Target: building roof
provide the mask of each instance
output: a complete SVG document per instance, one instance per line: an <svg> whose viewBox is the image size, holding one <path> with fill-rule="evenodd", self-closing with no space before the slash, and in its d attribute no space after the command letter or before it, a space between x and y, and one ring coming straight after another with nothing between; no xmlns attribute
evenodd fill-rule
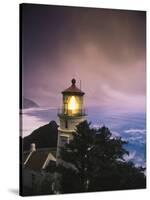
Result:
<svg viewBox="0 0 150 200"><path fill-rule="evenodd" d="M30 169L36 171L38 171L46 168L46 166L50 163L48 162L52 161L56 162L56 149L52 148L44 148L40 149L35 150L37 151L30 152L30 150L27 154L27 152L24 152L24 157L27 159L24 159L24 166L26 169ZM28 153L28 157L27 155Z"/></svg>
<svg viewBox="0 0 150 200"><path fill-rule="evenodd" d="M74 79L71 80L72 84L69 88L68 88L63 91L62 90L62 94L78 95L83 96L85 93L80 89L76 86L76 80Z"/></svg>
<svg viewBox="0 0 150 200"><path fill-rule="evenodd" d="M23 160L22 160L24 164L25 162L26 161L28 157L30 152L28 151L27 151L23 153Z"/></svg>

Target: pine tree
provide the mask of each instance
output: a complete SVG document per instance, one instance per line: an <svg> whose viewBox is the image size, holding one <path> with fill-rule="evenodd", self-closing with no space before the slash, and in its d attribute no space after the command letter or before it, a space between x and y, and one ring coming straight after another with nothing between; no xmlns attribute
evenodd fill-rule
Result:
<svg viewBox="0 0 150 200"><path fill-rule="evenodd" d="M68 163L72 164L68 166L67 167L63 165L59 166L59 171L61 171L62 175L61 184L62 182L63 189L66 193L70 187L72 186L73 190L69 190L69 191L74 192L74 190L77 192L82 192L87 191L88 180L89 170L90 172L90 167L92 163L90 165L89 153L90 155L90 150L93 146L94 141L95 133L94 129L90 129L90 123L87 123L87 121L84 121L77 126L77 130L76 131L73 135L73 139L70 143L65 145L65 147L61 149L60 153L62 160ZM68 185L67 186L67 187L64 186Z"/></svg>
<svg viewBox="0 0 150 200"><path fill-rule="evenodd" d="M124 155L129 153L125 148L125 144L128 143L124 141L119 137L113 137L109 129L105 127L100 128L97 130L90 127L90 123L84 121L77 126L76 131L73 135L73 140L68 144L63 147L60 152L61 158L63 161L58 167L57 169L61 176L60 182L62 193L84 192L91 191L97 191L122 189L145 188L145 176L142 168L136 168L133 163L129 163L124 161Z"/></svg>

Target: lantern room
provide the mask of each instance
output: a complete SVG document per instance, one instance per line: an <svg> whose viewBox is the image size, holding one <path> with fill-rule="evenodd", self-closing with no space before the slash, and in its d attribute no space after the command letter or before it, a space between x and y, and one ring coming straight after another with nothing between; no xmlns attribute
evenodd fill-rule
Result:
<svg viewBox="0 0 150 200"><path fill-rule="evenodd" d="M85 93L80 90L82 89L79 89L76 85L76 80L74 79L71 80L72 85L68 88L66 90L62 91L63 97L63 103L61 111L60 110L59 114L69 116L76 116L85 115L83 107L83 97Z"/></svg>
<svg viewBox="0 0 150 200"><path fill-rule="evenodd" d="M73 139L73 134L76 130L76 126L82 122L86 120L86 116L85 111L83 104L83 98L85 93L79 89L76 85L76 81L77 80L73 79L71 81L71 86L62 92L63 99L62 100L62 105L61 109L58 110L58 116L59 120L58 125L59 123L58 131L57 156L57 160L59 160L59 152L61 147L62 147L71 140Z"/></svg>

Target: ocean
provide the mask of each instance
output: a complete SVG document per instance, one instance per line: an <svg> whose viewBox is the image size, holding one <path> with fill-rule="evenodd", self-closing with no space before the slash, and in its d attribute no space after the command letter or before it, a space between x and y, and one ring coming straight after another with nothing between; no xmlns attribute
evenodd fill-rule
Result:
<svg viewBox="0 0 150 200"><path fill-rule="evenodd" d="M145 167L146 163L146 113L144 112L123 112L119 110L115 109L103 109L99 107L91 107L87 108L87 120L92 123L90 125L96 128L100 127L104 125L110 129L113 135L113 136L117 136L122 138L124 140L128 141L128 145L127 143L125 147L129 152L129 155L127 155L123 158L128 161L130 161L130 160L134 162L136 166L141 166ZM41 126L42 126L48 123L52 120L54 120L58 122L57 114L57 110L56 108L48 107L37 107L39 108L35 108L23 109L21 115L22 119L22 137L24 137L28 135L33 131Z"/></svg>

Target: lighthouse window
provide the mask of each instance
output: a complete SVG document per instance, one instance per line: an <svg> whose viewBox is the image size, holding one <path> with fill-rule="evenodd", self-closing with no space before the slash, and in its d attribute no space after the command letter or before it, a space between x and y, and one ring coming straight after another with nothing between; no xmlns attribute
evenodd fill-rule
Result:
<svg viewBox="0 0 150 200"><path fill-rule="evenodd" d="M69 121L65 120L65 128L68 128L68 122Z"/></svg>

